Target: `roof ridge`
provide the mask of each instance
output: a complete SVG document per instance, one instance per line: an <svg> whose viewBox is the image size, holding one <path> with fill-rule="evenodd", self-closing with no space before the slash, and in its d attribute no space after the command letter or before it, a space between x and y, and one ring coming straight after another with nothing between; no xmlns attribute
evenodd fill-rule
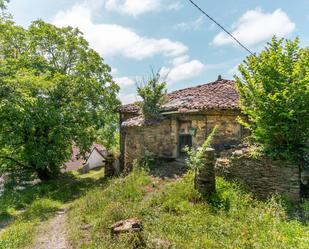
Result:
<svg viewBox="0 0 309 249"><path fill-rule="evenodd" d="M185 88L173 91L168 93L168 101L163 107L171 110L182 109L209 109L215 108L230 109L239 109L239 94L235 87L235 80L220 79L215 81ZM140 108L134 103L122 106L119 110L124 113L139 113Z"/></svg>
<svg viewBox="0 0 309 249"><path fill-rule="evenodd" d="M217 80L212 82L201 84L194 86L189 87L176 90L168 93L168 95L173 93L178 92L184 91L192 89L197 88L208 85L212 85L220 83L235 82L234 80L222 79L221 80Z"/></svg>

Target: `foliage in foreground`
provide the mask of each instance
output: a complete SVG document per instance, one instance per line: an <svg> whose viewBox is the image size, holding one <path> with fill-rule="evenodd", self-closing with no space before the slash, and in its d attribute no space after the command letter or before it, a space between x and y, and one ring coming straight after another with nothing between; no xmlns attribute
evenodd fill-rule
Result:
<svg viewBox="0 0 309 249"><path fill-rule="evenodd" d="M218 126L215 126L211 133L209 134L207 138L204 142L201 147L196 149L194 148L189 148L187 145L185 148L185 152L187 153L188 157L186 160L186 163L188 167L192 169L195 173L196 174L198 170L202 168L205 164L205 152L208 147L212 145L211 144L216 133L218 128Z"/></svg>
<svg viewBox="0 0 309 249"><path fill-rule="evenodd" d="M0 19L0 149L0 172L27 172L36 173L41 180L49 179L60 172L60 168L71 156L71 149L73 143L80 148L82 153L86 152L97 137L97 131L101 129L103 134L111 134L118 124L117 115L113 112L119 103L116 95L119 88L110 75L111 68L106 65L98 53L91 49L79 30L70 27L60 28L40 20L33 22L27 30L19 26L9 19ZM111 137L107 142L115 138Z"/></svg>
<svg viewBox="0 0 309 249"><path fill-rule="evenodd" d="M300 47L298 38L293 41L280 39L279 40L274 37L268 45L257 57L253 56L249 56L239 67L241 77L236 77L237 85L241 98L242 112L248 116L248 122L243 119L243 124L250 129L255 139L260 142L267 148L269 153L276 156L282 156L289 159L301 159L302 155L307 148L308 151L309 122L309 49Z"/></svg>
<svg viewBox="0 0 309 249"><path fill-rule="evenodd" d="M309 236L309 226L303 225L295 220L288 220L282 206L273 199L265 203L255 200L248 194L242 191L237 185L227 182L221 178L217 178L217 193L211 197L208 201L201 199L200 195L193 189L193 174L189 173L182 180L170 183L162 187L147 175L145 171L140 170L132 173L125 178L112 180L106 189L98 188L88 192L85 196L73 203L68 219L71 228L70 237L74 248L154 248L159 243L163 244L163 248L275 248L303 248L307 248ZM143 220L144 230L141 234L136 235L132 234L121 235L120 237L111 237L110 230L110 225L117 221L137 216Z"/></svg>

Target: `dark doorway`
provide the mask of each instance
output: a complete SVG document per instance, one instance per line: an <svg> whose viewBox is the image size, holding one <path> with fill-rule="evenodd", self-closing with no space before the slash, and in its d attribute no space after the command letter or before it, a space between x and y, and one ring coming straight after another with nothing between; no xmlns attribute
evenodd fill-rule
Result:
<svg viewBox="0 0 309 249"><path fill-rule="evenodd" d="M179 134L178 153L179 157L182 158L186 156L186 154L183 150L186 146L191 147L192 147L192 136L189 132L190 129L192 125L192 122L190 121L179 121L179 128L178 132Z"/></svg>
<svg viewBox="0 0 309 249"><path fill-rule="evenodd" d="M182 150L187 146L191 148L192 146L192 136L189 134L180 134L179 137L179 156L181 157L185 157L186 155L186 153Z"/></svg>

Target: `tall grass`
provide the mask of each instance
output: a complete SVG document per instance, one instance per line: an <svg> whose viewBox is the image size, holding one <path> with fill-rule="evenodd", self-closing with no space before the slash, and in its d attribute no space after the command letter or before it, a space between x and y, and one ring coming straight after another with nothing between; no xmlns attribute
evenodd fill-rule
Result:
<svg viewBox="0 0 309 249"><path fill-rule="evenodd" d="M104 181L98 180L99 176L103 176L102 170L101 172L95 172L85 176L81 177L71 174L67 174L60 178L46 183L42 183L22 190L6 191L0 198L0 222L9 221L10 223L0 235L0 249L12 249L23 248L31 244L35 235L38 231L39 225L43 222L54 216L58 210L75 199L81 197L89 189L96 186L104 185Z"/></svg>
<svg viewBox="0 0 309 249"><path fill-rule="evenodd" d="M31 244L34 235L37 230L36 227L39 223L53 216L56 211L61 207L61 202L48 199L40 199L34 201L27 209L27 210L17 217L15 221L1 234L0 239L0 248L5 249L22 248L30 244Z"/></svg>
<svg viewBox="0 0 309 249"><path fill-rule="evenodd" d="M188 173L182 180L167 184L162 188L156 188L152 178L144 171L140 170L132 173L125 178L115 179L110 182L108 188L104 189L98 188L89 192L83 197L75 201L69 213L70 231L70 237L74 248L158 248L159 243L164 248L292 248L308 249L309 239L309 226L301 224L298 220L288 220L285 210L277 200L271 199L267 202L257 201L236 184L230 183L221 178L217 178L217 192L207 200L203 199L193 188L193 172ZM141 234L125 234L115 238L110 235L110 227L114 222L131 217L142 218L144 229Z"/></svg>

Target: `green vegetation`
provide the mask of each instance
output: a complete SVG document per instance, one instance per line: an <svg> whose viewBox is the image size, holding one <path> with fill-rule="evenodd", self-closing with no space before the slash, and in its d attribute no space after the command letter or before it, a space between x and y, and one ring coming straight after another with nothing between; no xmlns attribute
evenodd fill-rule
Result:
<svg viewBox="0 0 309 249"><path fill-rule="evenodd" d="M93 171L86 175L69 174L60 179L36 185L26 189L13 192L6 192L0 199L1 221L11 218L11 222L4 231L0 233L0 249L11 249L29 247L33 242L35 236L39 231L40 225L57 214L57 210L68 209L66 219L68 223L69 240L74 248L155 248L156 244L163 243L168 248L285 248L307 248L309 236L309 224L303 224L295 219L288 218L284 207L276 198L265 202L255 200L240 187L236 184L227 182L221 178L217 178L217 193L206 200L194 189L193 182L194 172L187 173L182 179L171 181L162 180L150 176L146 170L139 168L125 177L115 178L108 181L104 180L102 171ZM123 234L118 237L112 237L110 233L110 226L119 220L135 217L142 219L144 229L141 233L135 234L131 233ZM303 209L308 211L308 203L303 203Z"/></svg>
<svg viewBox="0 0 309 249"><path fill-rule="evenodd" d="M8 4L9 0L0 0L0 8L1 10L5 10L7 6L7 2Z"/></svg>
<svg viewBox="0 0 309 249"><path fill-rule="evenodd" d="M248 123L245 119L241 122L250 129L254 138L264 146L269 154L290 159L302 159L304 151L308 150L309 122L309 49L300 47L298 38L293 41L280 39L279 40L274 37L268 45L257 57L253 56L249 56L239 67L241 77L236 77L237 85L241 98L242 110L248 117Z"/></svg>
<svg viewBox="0 0 309 249"><path fill-rule="evenodd" d="M137 85L137 91L138 95L142 98L142 102L139 103L141 107L142 111L146 119L158 119L160 116L161 110L161 106L166 100L167 89L166 88L166 82L161 82L161 77L159 73L153 73L153 74L151 78L148 82L141 85Z"/></svg>
<svg viewBox="0 0 309 249"><path fill-rule="evenodd" d="M22 248L31 244L35 235L38 231L38 226L43 222L54 216L58 210L65 208L71 202L77 198L81 197L87 190L95 186L101 186L105 184L104 180L100 180L103 176L103 170L98 171L93 171L88 174L79 176L79 175L67 174L56 180L49 181L45 183L40 184L29 187L23 190L7 191L0 198L0 224L3 222L8 222L9 224L4 232L0 232L0 249L17 249Z"/></svg>
<svg viewBox="0 0 309 249"><path fill-rule="evenodd" d="M120 88L112 79L110 66L106 65L98 53L91 49L79 30L70 27L60 28L40 20L33 22L27 30L19 26L9 19L3 18L0 22L0 158L0 173L12 172L24 175L28 173L36 174L42 180L47 180L59 174L61 167L71 156L71 149L73 143L80 148L83 155L97 138L98 130L101 137L111 133L112 138L106 139L107 143L114 139L114 132L118 126L117 116L114 110L119 104L116 94Z"/></svg>
<svg viewBox="0 0 309 249"><path fill-rule="evenodd" d="M195 175L195 179L198 171L200 169L205 165L205 150L210 146L212 142L216 132L218 128L218 126L215 126L212 131L204 142L201 147L196 149L192 147L193 148L186 147L185 150L186 154L187 152L188 157L186 161L187 166L190 168L191 168Z"/></svg>
<svg viewBox="0 0 309 249"><path fill-rule="evenodd" d="M274 199L264 202L255 200L235 184L229 183L221 178L217 178L217 193L207 201L202 199L200 195L193 189L193 174L189 172L183 179L171 183L163 182L158 182L143 170L136 170L125 178L113 179L106 188L98 187L90 191L84 196L74 202L68 214L68 219L70 227L70 238L74 248L155 248L155 244L162 243L168 248L286 248L307 248L309 236L309 225L302 225L298 220L288 220L284 208ZM142 218L144 229L141 234L125 234L113 238L110 233L110 227L114 222L133 217Z"/></svg>

